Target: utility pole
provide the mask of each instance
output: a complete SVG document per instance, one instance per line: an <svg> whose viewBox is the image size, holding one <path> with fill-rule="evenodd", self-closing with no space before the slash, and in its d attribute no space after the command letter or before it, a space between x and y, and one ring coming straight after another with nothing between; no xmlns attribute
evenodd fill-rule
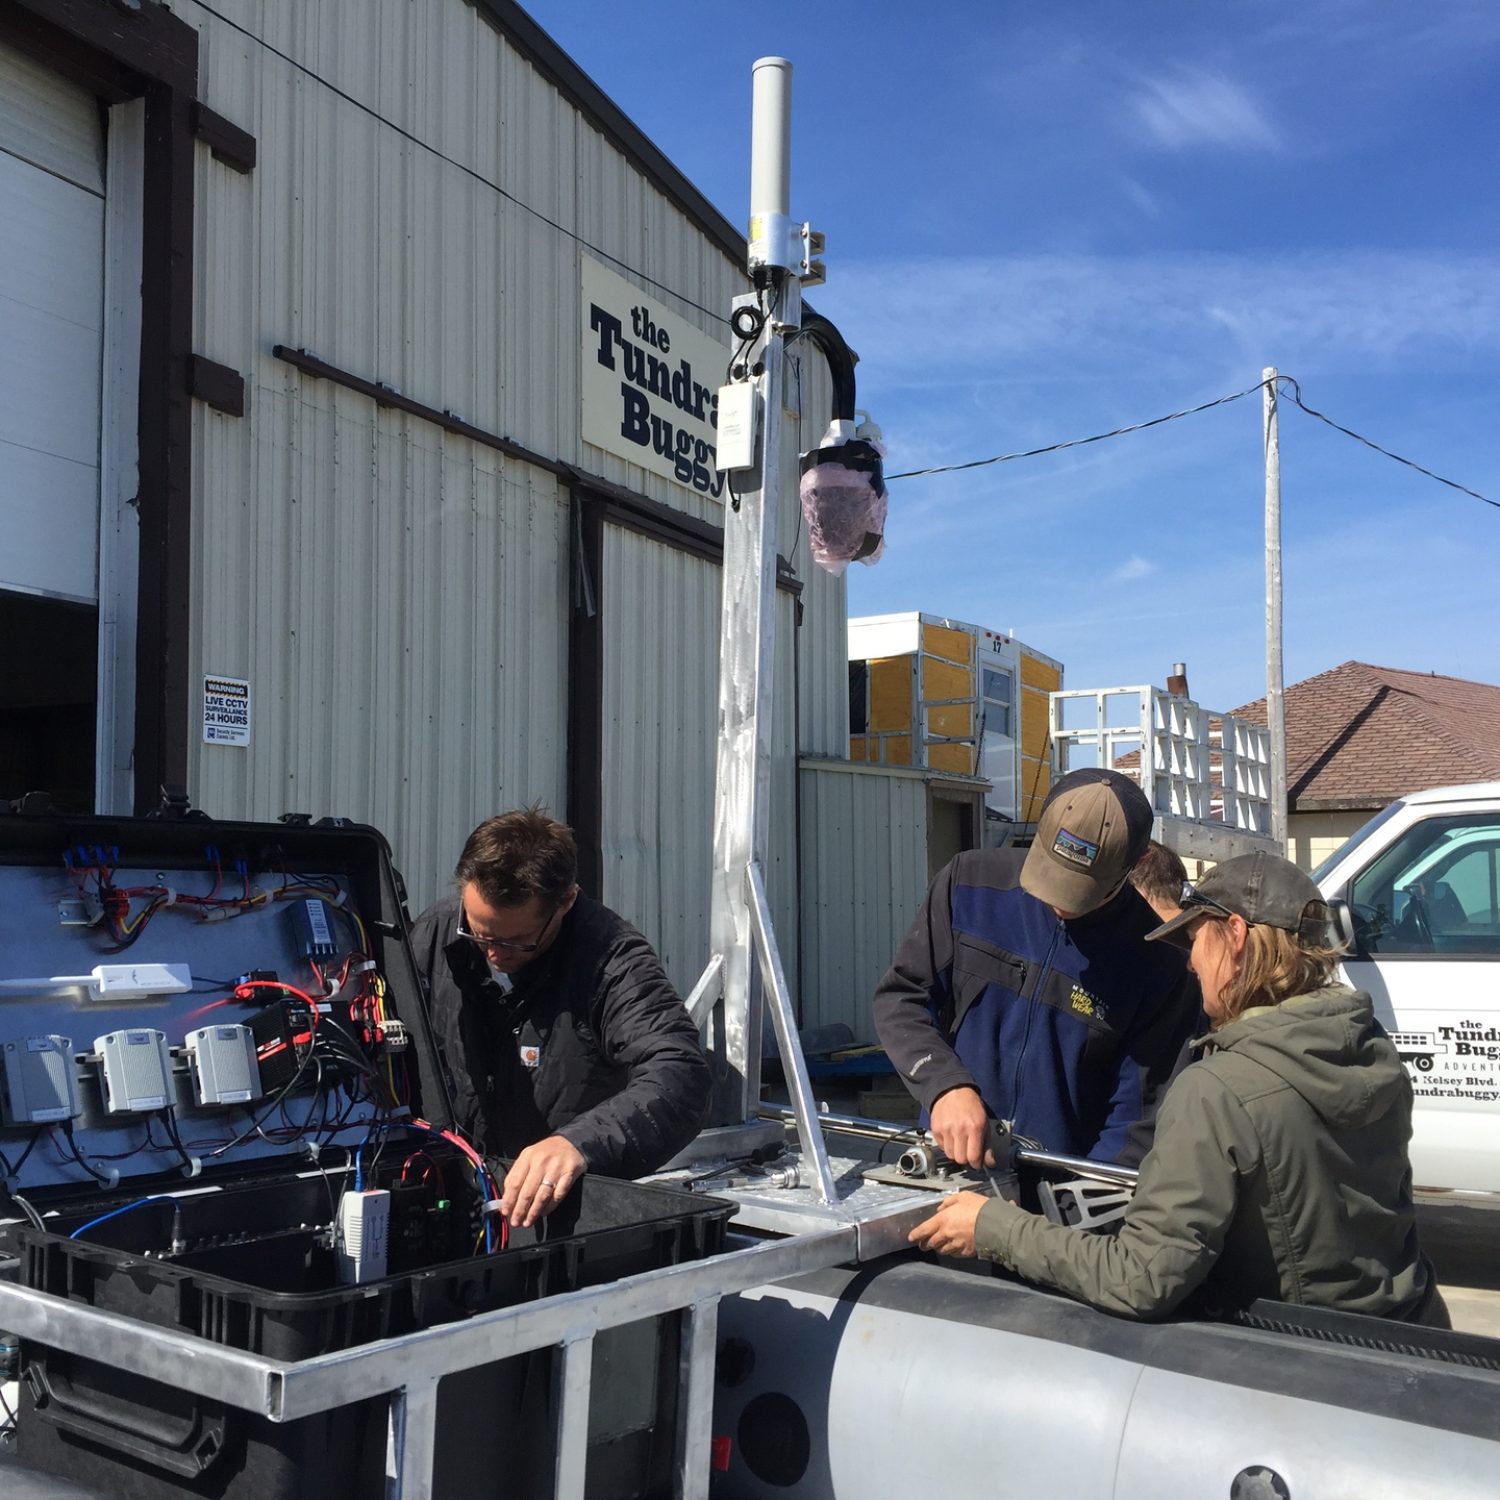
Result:
<svg viewBox="0 0 1500 1500"><path fill-rule="evenodd" d="M1265 474L1266 631L1267 722L1269 734L1270 808L1270 834L1281 854L1287 851L1287 783L1282 634L1283 630L1280 472L1277 373L1275 366L1263 369L1263 398Z"/></svg>

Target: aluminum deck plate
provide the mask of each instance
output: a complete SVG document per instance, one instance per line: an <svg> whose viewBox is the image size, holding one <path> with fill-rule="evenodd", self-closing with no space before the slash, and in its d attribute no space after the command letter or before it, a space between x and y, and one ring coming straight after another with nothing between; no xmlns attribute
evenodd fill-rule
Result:
<svg viewBox="0 0 1500 1500"><path fill-rule="evenodd" d="M868 1182L864 1175L872 1163L867 1159L831 1157L829 1162L840 1198L835 1205L822 1204L814 1185L780 1189L760 1186L714 1187L713 1194L741 1204L733 1223L735 1227L789 1236L848 1225L857 1227L860 1261L907 1248L908 1231L931 1214L948 1191Z"/></svg>

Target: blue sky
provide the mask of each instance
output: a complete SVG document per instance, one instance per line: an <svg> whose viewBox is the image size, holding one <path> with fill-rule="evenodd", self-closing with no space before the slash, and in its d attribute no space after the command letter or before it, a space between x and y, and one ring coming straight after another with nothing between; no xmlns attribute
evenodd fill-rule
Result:
<svg viewBox="0 0 1500 1500"><path fill-rule="evenodd" d="M1299 379L1307 404L1396 451L1500 501L1500 6L1485 0L1306 0L1294 9L1186 0L1076 0L1068 5L821 3L768 28L762 11L701 0L531 0L535 16L735 224L747 218L750 65L758 55L787 55L795 65L792 212L827 233L829 282L811 296L860 353L860 399L886 430L890 472L979 458L1108 430L1252 386L1268 364ZM1163 680L1172 660L1186 659L1195 698L1227 709L1264 693L1264 491L1259 394L1209 413L1074 452L893 484L886 557L850 573L850 613L921 609L1007 630L1065 662L1069 687ZM1287 682L1352 659L1500 682L1500 512L1390 462L1282 402Z"/></svg>

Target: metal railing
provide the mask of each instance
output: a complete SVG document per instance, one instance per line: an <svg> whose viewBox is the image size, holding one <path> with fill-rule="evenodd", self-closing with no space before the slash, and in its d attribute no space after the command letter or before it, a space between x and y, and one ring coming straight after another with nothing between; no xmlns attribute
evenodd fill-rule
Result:
<svg viewBox="0 0 1500 1500"><path fill-rule="evenodd" d="M1049 695L1053 778L1085 766L1112 768L1133 777L1141 786L1159 817L1211 825L1262 838L1270 835L1269 734L1264 727L1149 685L1058 691ZM1080 705L1088 711L1078 723Z"/></svg>
<svg viewBox="0 0 1500 1500"><path fill-rule="evenodd" d="M291 1364L219 1345L205 1339L11 1284L0 1283L0 1325L22 1337L284 1423L377 1397L388 1396L395 1474L387 1500L431 1500L438 1383L446 1375L551 1346L560 1350L555 1372L556 1500L583 1500L594 1338L600 1331L673 1312L683 1312L674 1495L681 1500L706 1500L718 1306L721 1297L890 1249L878 1240L862 1247L860 1226L849 1224L795 1237L747 1245L700 1262L657 1269L599 1287L572 1292Z"/></svg>

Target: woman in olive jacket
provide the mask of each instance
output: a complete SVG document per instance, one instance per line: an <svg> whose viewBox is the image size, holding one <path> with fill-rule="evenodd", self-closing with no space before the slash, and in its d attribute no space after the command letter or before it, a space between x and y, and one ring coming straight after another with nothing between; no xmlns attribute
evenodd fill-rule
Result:
<svg viewBox="0 0 1500 1500"><path fill-rule="evenodd" d="M1205 876L1180 915L1149 934L1158 939L1185 930L1211 1026L1203 1057L1183 1070L1165 1096L1133 1200L1117 1235L1101 1236L1053 1225L1004 1200L960 1193L911 1234L912 1242L948 1255L981 1255L1110 1312L1138 1318L1163 1317L1199 1290L1210 1304L1233 1309L1266 1298L1449 1326L1430 1266L1418 1249L1408 1153L1413 1093L1396 1049L1375 1021L1369 995L1332 981L1339 954L1329 943L1326 907L1311 880L1290 862L1259 852L1226 861Z"/></svg>

